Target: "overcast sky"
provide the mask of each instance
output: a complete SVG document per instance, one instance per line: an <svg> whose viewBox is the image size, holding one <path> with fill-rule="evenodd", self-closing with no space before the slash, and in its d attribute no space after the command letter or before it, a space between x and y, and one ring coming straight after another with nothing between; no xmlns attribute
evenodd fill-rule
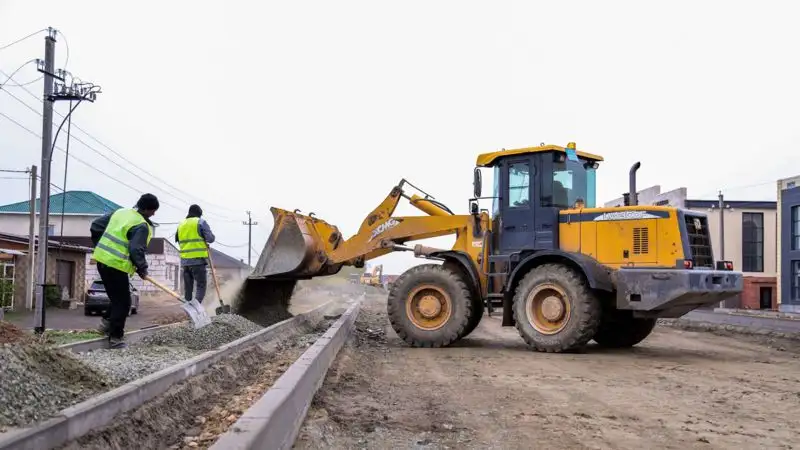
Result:
<svg viewBox="0 0 800 450"><path fill-rule="evenodd" d="M142 191L154 192L163 202L155 219L173 223L184 217L188 200L201 204L221 243L235 246L247 243L244 210L251 210L259 224L253 231L254 247L260 251L271 229L270 206L315 212L350 236L399 179L407 178L459 212L466 213L476 155L483 152L548 143L563 145L574 140L580 149L605 156L598 175L598 203L615 198L626 189L630 164L640 160L639 187L660 184L664 190L685 186L692 198L714 197L719 188L731 199L775 199L775 179L800 174L797 155L800 148L800 77L798 8L793 1L681 1L657 2L625 1L541 2L411 1L399 2L351 1L258 2L144 1L140 2L0 0L0 47L48 25L60 30L56 65L103 87L96 103L80 105L72 122L156 177L134 177L75 140L70 152L93 167L70 159L67 189L90 190L125 206L132 205ZM0 116L0 169L21 169L40 162L40 141ZM30 59L43 57L44 33L0 52L0 69L8 74ZM41 117L0 91L0 111L41 134ZM0 179L0 204L23 200L28 196L25 181ZM384 256L385 273L398 273L414 262L410 254ZM128 164L75 129L73 135L128 168ZM63 184L64 154L54 153L53 183ZM38 77L34 65L25 66L14 78L24 83ZM42 106L18 87L7 90L40 111ZM246 258L246 247L218 249ZM27 86L41 96L42 82ZM164 187L160 179L192 195ZM415 213L413 208L400 208L399 214ZM175 230L166 224L157 234Z"/></svg>

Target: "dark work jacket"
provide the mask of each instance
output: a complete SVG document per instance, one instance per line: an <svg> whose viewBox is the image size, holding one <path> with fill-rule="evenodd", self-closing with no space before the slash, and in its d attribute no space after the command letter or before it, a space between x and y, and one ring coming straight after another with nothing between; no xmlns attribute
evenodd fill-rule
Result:
<svg viewBox="0 0 800 450"><path fill-rule="evenodd" d="M152 227L152 223L149 219L145 218L146 223L141 224L133 227L128 231L127 236L129 243L129 258L139 272L148 268L146 257L148 230L148 224ZM90 228L92 243L95 248L104 233L113 213L109 213L93 221Z"/></svg>

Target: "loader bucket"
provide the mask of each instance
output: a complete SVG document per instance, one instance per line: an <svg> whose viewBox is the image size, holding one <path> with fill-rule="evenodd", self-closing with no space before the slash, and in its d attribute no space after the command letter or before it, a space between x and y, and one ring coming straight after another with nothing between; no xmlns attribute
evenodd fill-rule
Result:
<svg viewBox="0 0 800 450"><path fill-rule="evenodd" d="M339 271L342 265L329 263L328 256L341 242L341 235L336 227L316 218L277 208L270 208L274 218L274 227L254 269L253 273L247 278L233 306L235 312L263 326L267 326L291 316L288 310L292 293L298 280L307 279L317 276L332 275Z"/></svg>

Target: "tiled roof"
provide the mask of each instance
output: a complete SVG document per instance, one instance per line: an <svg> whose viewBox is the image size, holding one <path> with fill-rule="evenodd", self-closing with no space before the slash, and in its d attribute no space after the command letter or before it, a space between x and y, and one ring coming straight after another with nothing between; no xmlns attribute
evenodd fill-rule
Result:
<svg viewBox="0 0 800 450"><path fill-rule="evenodd" d="M65 193L61 193L50 196L50 215L57 215L62 213L62 200L64 208L64 214L96 215L100 216L123 207L101 196L89 191L68 191ZM0 206L0 213L29 213L29 200L16 203ZM40 209L40 202L38 198L35 203L36 212L38 213Z"/></svg>
<svg viewBox="0 0 800 450"><path fill-rule="evenodd" d="M68 242L61 242L52 239L48 239L48 250L56 249L60 248L66 250L78 251L85 253L90 253L93 249L90 247L72 244ZM28 236L0 232L0 241L12 242L20 244L28 244L29 240ZM34 245L38 247L38 236L34 240Z"/></svg>

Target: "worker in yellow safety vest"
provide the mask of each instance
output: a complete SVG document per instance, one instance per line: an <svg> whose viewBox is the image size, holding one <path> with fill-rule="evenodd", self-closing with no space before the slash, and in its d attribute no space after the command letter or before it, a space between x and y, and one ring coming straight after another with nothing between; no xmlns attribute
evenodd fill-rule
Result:
<svg viewBox="0 0 800 450"><path fill-rule="evenodd" d="M92 222L90 229L94 250L92 257L96 261L99 274L110 302L109 308L104 312L99 329L109 336L109 347L115 349L127 347L123 339L126 319L131 308L130 276L136 273L143 279L147 276L148 264L146 258L146 250L153 234L153 227L150 219L159 208L159 202L156 196L149 194L143 194L138 201L135 208L123 208L101 217Z"/></svg>
<svg viewBox="0 0 800 450"><path fill-rule="evenodd" d="M199 205L193 204L189 209L187 216L180 224L174 237L179 246L183 273L184 293L186 301L191 301L194 292L197 301L201 304L205 296L207 285L207 261L209 257L209 244L215 242L215 237L208 223L201 217L203 212Z"/></svg>

